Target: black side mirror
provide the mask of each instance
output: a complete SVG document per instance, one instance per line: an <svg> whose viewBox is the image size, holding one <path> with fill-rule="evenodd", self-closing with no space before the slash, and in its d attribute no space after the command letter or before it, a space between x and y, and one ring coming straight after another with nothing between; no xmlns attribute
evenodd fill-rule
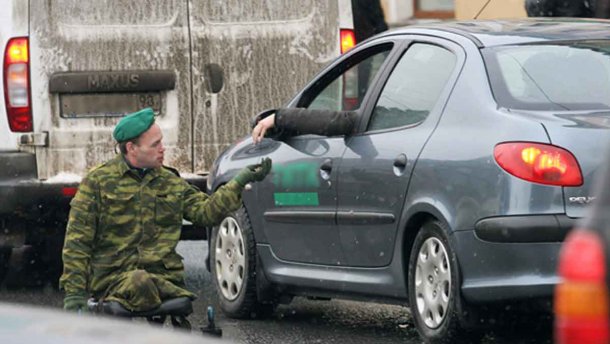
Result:
<svg viewBox="0 0 610 344"><path fill-rule="evenodd" d="M219 65L214 63L210 63L205 65L204 70L205 85L208 93L219 93L223 87L224 83L224 73L223 68Z"/></svg>

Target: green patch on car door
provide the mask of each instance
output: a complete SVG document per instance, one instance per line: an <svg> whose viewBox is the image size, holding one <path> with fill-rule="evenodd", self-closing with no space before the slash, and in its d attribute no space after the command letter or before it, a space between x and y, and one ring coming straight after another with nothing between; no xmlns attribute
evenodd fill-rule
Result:
<svg viewBox="0 0 610 344"><path fill-rule="evenodd" d="M284 165L273 165L273 184L280 189L309 189L318 188L320 184L317 173L318 165L314 163L306 162L301 162Z"/></svg>
<svg viewBox="0 0 610 344"><path fill-rule="evenodd" d="M318 178L318 165L310 162L300 162L284 165L274 165L273 170L273 183L277 190L281 190L283 192L274 192L274 201L276 206L319 206L319 199L317 191L320 185Z"/></svg>
<svg viewBox="0 0 610 344"><path fill-rule="evenodd" d="M281 193L274 193L274 200L276 206L319 206L318 192L283 192Z"/></svg>

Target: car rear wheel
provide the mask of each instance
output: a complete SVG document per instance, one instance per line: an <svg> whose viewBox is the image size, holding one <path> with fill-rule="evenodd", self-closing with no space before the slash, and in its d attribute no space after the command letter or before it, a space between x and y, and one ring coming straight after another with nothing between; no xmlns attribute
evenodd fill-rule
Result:
<svg viewBox="0 0 610 344"><path fill-rule="evenodd" d="M224 218L219 226L213 228L211 237L210 254L210 265L212 277L217 291L220 307L227 316L234 318L246 318L265 317L272 313L275 308L274 304L260 303L257 298L256 269L256 244L248 215L244 206L234 213Z"/></svg>
<svg viewBox="0 0 610 344"><path fill-rule="evenodd" d="M460 313L464 311L465 304L461 298L460 289L460 273L456 258L447 239L447 230L444 224L436 220L425 223L417 234L412 247L408 270L408 294L411 313L419 333L428 343L454 343L469 338L475 338L478 334L462 327Z"/></svg>

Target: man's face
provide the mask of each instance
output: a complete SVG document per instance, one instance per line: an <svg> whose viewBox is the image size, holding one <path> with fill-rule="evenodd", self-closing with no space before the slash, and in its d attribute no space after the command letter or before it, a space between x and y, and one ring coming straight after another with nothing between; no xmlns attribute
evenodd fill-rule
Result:
<svg viewBox="0 0 610 344"><path fill-rule="evenodd" d="M160 128L157 124L153 124L146 132L142 133L137 142L138 143L128 143L127 148L127 157L132 165L139 168L152 168L161 167L163 163L165 150L162 141L163 136Z"/></svg>

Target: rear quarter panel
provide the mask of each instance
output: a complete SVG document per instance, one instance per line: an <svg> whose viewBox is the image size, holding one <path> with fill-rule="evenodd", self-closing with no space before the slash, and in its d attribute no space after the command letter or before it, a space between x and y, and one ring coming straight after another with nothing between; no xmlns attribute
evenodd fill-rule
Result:
<svg viewBox="0 0 610 344"><path fill-rule="evenodd" d="M527 141L548 143L549 139L541 124L533 120L515 116L497 107L490 90L488 81L479 51L473 46L468 50L466 63L437 127L418 159L409 188L406 201L406 218L414 214L408 209L416 209L423 204L435 208L442 216L452 230L472 230L479 219L492 216L530 214L555 214L564 212L562 191L561 187L540 185L524 181L510 175L499 167L495 161L493 151L496 144L507 141Z"/></svg>

